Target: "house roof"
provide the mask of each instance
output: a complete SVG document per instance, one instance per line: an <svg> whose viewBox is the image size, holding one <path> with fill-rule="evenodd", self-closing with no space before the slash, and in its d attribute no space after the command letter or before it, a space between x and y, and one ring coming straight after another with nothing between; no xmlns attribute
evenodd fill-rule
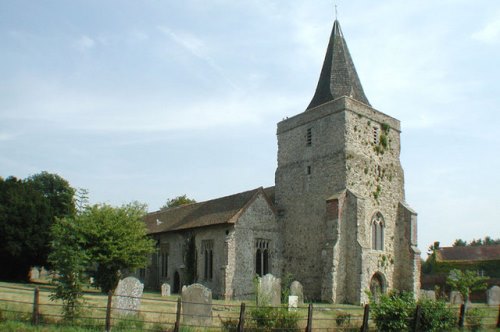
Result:
<svg viewBox="0 0 500 332"><path fill-rule="evenodd" d="M336 99L340 97L346 96L370 106L371 106L364 92L346 43L338 20L335 20L332 30L323 65L317 87L314 95L307 109L308 110L325 103Z"/></svg>
<svg viewBox="0 0 500 332"><path fill-rule="evenodd" d="M147 233L151 234L182 230L215 225L226 224L234 224L239 217L261 192L270 204L273 209L274 193L274 187L263 188L261 187L251 190L203 202L189 204L165 210L158 211L147 214L144 219L147 229Z"/></svg>
<svg viewBox="0 0 500 332"><path fill-rule="evenodd" d="M467 246L445 247L441 248L436 251L436 261L481 261L496 260L500 260L500 245L483 245L481 246Z"/></svg>

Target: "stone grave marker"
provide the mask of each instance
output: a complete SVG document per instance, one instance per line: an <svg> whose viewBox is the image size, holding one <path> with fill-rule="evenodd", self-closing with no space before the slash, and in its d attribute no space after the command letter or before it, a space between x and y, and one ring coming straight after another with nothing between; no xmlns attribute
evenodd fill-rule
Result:
<svg viewBox="0 0 500 332"><path fill-rule="evenodd" d="M420 292L420 299L436 300L436 296L435 291L431 290L425 290L421 289Z"/></svg>
<svg viewBox="0 0 500 332"><path fill-rule="evenodd" d="M212 293L210 289L200 284L193 284L183 288L181 296L182 304L182 311L183 323L187 325L210 327L212 324Z"/></svg>
<svg viewBox="0 0 500 332"><path fill-rule="evenodd" d="M460 305L464 303L464 301L462 295L457 291L451 291L450 296L450 304L455 305Z"/></svg>
<svg viewBox="0 0 500 332"><path fill-rule="evenodd" d="M288 298L288 310L291 311L296 311L298 307L298 305L299 297L295 295L290 295Z"/></svg>
<svg viewBox="0 0 500 332"><path fill-rule="evenodd" d="M31 281L32 281L36 280L40 278L40 269L39 271L38 267L32 267L30 271L30 275L29 276Z"/></svg>
<svg viewBox="0 0 500 332"><path fill-rule="evenodd" d="M122 315L131 315L136 314L140 308L140 303L143 292L144 285L138 279L134 277L127 277L127 278L120 280L114 294L113 304L116 312Z"/></svg>
<svg viewBox="0 0 500 332"><path fill-rule="evenodd" d="M303 305L304 303L303 288L302 284L298 281L293 281L290 286L290 295L299 297L298 298L298 305Z"/></svg>
<svg viewBox="0 0 500 332"><path fill-rule="evenodd" d="M263 277L259 279L259 291L257 301L259 306L260 305L280 306L281 302L281 280L275 277L271 274L268 274Z"/></svg>
<svg viewBox="0 0 500 332"><path fill-rule="evenodd" d="M163 283L161 286L161 296L170 296L171 294L171 289L169 284L167 283Z"/></svg>
<svg viewBox="0 0 500 332"><path fill-rule="evenodd" d="M487 304L490 305L500 305L500 287L495 285L488 290L487 291Z"/></svg>

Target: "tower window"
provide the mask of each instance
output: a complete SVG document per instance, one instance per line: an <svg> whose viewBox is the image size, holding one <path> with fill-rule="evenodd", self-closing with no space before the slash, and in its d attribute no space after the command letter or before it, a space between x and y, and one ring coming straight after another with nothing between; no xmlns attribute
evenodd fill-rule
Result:
<svg viewBox="0 0 500 332"><path fill-rule="evenodd" d="M305 171L307 171L307 175L311 175L311 166L307 166L307 170Z"/></svg>
<svg viewBox="0 0 500 332"><path fill-rule="evenodd" d="M373 144L377 145L378 143L379 145L379 128L377 127L373 127Z"/></svg>
<svg viewBox="0 0 500 332"><path fill-rule="evenodd" d="M263 276L269 273L269 245L270 241L262 239L257 239L255 244L256 248L256 260L255 262L256 266L255 270L256 274L262 277Z"/></svg>
<svg viewBox="0 0 500 332"><path fill-rule="evenodd" d="M306 144L307 146L311 146L312 144L312 128L308 128L307 130L306 139Z"/></svg>
<svg viewBox="0 0 500 332"><path fill-rule="evenodd" d="M384 248L384 222L382 214L379 212L377 213L376 213L372 219L371 225L372 235L372 249L377 250L383 250Z"/></svg>
<svg viewBox="0 0 500 332"><path fill-rule="evenodd" d="M206 240L202 241L202 252L204 256L204 280L212 280L213 278L213 240Z"/></svg>

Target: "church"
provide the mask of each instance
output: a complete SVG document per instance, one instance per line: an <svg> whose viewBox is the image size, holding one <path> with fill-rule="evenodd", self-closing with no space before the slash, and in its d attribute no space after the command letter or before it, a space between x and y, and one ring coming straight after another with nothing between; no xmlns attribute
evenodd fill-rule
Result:
<svg viewBox="0 0 500 332"><path fill-rule="evenodd" d="M157 251L151 258L149 267L139 271L138 276L148 289L158 289L162 283L169 283L173 293L179 292L182 286L195 282L200 283L211 289L214 297L224 299L245 299L254 296L254 278L270 273L278 277L289 276L303 285L305 300L357 304L368 302L367 290L376 293L394 289L411 291L417 294L419 290L420 253L417 247L417 215L405 201L403 170L400 161L400 121L373 108L364 92L346 43L339 22L335 19L315 94L306 110L277 124L278 164L275 173L275 187L261 187L224 197L150 213L145 218L148 234L156 240Z"/></svg>

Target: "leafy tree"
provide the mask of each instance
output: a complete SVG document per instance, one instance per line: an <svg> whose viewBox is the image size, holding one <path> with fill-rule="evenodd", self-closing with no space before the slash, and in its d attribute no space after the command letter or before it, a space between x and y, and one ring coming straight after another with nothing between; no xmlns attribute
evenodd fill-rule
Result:
<svg viewBox="0 0 500 332"><path fill-rule="evenodd" d="M494 239L489 236L485 236L483 239L479 238L480 239L474 239L468 243L468 242L461 239L457 239L453 244L454 247L459 246L472 246L493 245L499 245L500 243L500 238Z"/></svg>
<svg viewBox="0 0 500 332"><path fill-rule="evenodd" d="M196 203L196 200L190 198L189 199L185 193L184 195L180 196L178 196L172 199L168 199L165 204L161 207L160 206L160 210L166 210L171 208L189 204Z"/></svg>
<svg viewBox="0 0 500 332"><path fill-rule="evenodd" d="M490 278L479 276L476 272L469 270L465 270L463 271L456 269L451 270L447 278L447 284L451 286L451 288L458 291L462 296L466 306L469 301L471 292L476 291L482 290L486 289L487 285L486 281Z"/></svg>
<svg viewBox="0 0 500 332"><path fill-rule="evenodd" d="M467 246L467 242L461 239L456 239L452 245L453 247L466 246Z"/></svg>
<svg viewBox="0 0 500 332"><path fill-rule="evenodd" d="M48 253L48 242L47 235L52 221L49 204L39 191L28 183L10 176L7 180L0 179L0 260L2 264L0 271L0 278L6 280L27 280L29 270L31 265L40 265L45 263Z"/></svg>
<svg viewBox="0 0 500 332"><path fill-rule="evenodd" d="M76 255L73 272L78 275L82 272L81 266L84 266L94 274L96 284L104 292L113 291L116 287L121 276L124 271L144 267L147 263L147 255L154 251L154 241L146 236L146 229L142 219L146 211L146 206L136 202L116 208L105 204L99 204L88 207L74 217L66 218L59 223L64 224L73 223L73 231L78 239L63 237L64 233L59 231L55 228L52 233L54 237L53 246L54 254L51 259L58 270L68 264L66 256L58 254L66 250L73 252L78 250L84 252L83 256Z"/></svg>

